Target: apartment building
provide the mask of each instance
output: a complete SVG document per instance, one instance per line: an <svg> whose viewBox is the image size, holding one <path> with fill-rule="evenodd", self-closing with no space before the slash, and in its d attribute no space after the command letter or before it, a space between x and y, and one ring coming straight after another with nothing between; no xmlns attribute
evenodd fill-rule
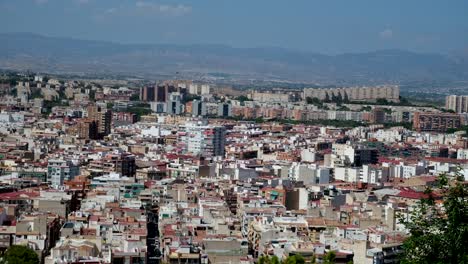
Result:
<svg viewBox="0 0 468 264"><path fill-rule="evenodd" d="M453 128L459 128L461 125L461 119L460 115L456 114L444 113L435 113L431 112L427 113L421 112L415 112L413 120L413 128L418 131L437 132L444 132L448 129Z"/></svg>
<svg viewBox="0 0 468 264"><path fill-rule="evenodd" d="M344 100L347 99L351 101L375 101L378 99L385 99L392 102L399 102L400 91L399 86L395 85L381 85L383 86L365 87L357 87L335 88L305 88L303 92L303 99L308 97L313 98L317 98L321 100L330 100L334 97L340 97Z"/></svg>
<svg viewBox="0 0 468 264"><path fill-rule="evenodd" d="M224 156L225 150L224 151L226 139L225 136L226 132L226 128L222 126L215 126L205 125L198 123L190 123L186 125L181 127L181 131L178 133L181 146L185 152L190 153L197 155L201 155L206 157L219 156Z"/></svg>
<svg viewBox="0 0 468 264"><path fill-rule="evenodd" d="M51 185L56 187L64 185L64 181L68 181L79 175L80 169L79 171L79 166L75 165L72 161L68 160L48 160L48 168L47 179L51 184Z"/></svg>
<svg viewBox="0 0 468 264"><path fill-rule="evenodd" d="M468 96L466 95L450 95L446 97L445 106L445 108L451 110L455 111L457 113L467 113L468 111Z"/></svg>

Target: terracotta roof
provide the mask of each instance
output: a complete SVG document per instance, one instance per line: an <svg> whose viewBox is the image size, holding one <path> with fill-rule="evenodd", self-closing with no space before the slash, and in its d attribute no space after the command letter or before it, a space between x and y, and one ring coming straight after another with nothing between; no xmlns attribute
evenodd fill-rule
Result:
<svg viewBox="0 0 468 264"><path fill-rule="evenodd" d="M29 199L37 197L41 196L40 195L40 193L36 191L32 191L20 190L22 191L4 193L0 194L0 200L8 200L25 199Z"/></svg>

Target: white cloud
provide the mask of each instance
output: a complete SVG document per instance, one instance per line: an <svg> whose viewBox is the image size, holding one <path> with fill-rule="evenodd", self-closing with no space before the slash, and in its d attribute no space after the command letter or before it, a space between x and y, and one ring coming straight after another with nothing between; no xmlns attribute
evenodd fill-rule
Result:
<svg viewBox="0 0 468 264"><path fill-rule="evenodd" d="M184 4L172 5L160 4L152 2L138 1L137 1L135 6L136 6L137 11L149 13L153 13L174 16L181 16L190 13L192 10L191 6L183 5Z"/></svg>
<svg viewBox="0 0 468 264"><path fill-rule="evenodd" d="M155 16L166 17L176 17L185 15L190 13L192 10L191 6L180 4L171 5L165 4L159 4L155 2L145 1L138 1L130 6L126 5L122 5L114 7L110 7L106 9L101 11L101 13L95 15L94 19L101 22L116 17L151 17ZM93 1L91 0L80 0L83 1Z"/></svg>
<svg viewBox="0 0 468 264"><path fill-rule="evenodd" d="M393 36L393 30L388 28L380 32L379 33L380 38L385 39L391 39Z"/></svg>

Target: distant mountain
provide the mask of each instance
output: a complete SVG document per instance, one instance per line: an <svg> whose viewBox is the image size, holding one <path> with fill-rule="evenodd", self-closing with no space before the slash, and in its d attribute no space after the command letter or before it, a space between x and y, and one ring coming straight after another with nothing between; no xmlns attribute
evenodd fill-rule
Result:
<svg viewBox="0 0 468 264"><path fill-rule="evenodd" d="M2 33L0 37L0 68L61 73L104 74L136 74L147 77L179 74L185 77L206 76L227 76L234 79L286 80L323 83L370 83L443 80L468 80L468 60L463 56L419 53L397 50L385 50L365 53L345 54L332 56L277 48L234 48L227 46L215 45L122 44L100 41L94 41L49 37L27 33Z"/></svg>

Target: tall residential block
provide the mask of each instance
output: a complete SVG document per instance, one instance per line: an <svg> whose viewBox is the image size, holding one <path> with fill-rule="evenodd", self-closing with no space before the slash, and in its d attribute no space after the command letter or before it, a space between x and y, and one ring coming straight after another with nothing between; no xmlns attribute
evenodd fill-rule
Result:
<svg viewBox="0 0 468 264"><path fill-rule="evenodd" d="M55 187L62 186L64 181L71 180L75 177L79 175L79 167L69 160L48 160L48 168L47 179L50 184Z"/></svg>
<svg viewBox="0 0 468 264"><path fill-rule="evenodd" d="M87 115L89 120L96 122L97 126L97 132L98 138L103 138L103 137L108 135L111 133L112 113L110 110L108 110L96 105L91 105L87 107Z"/></svg>
<svg viewBox="0 0 468 264"><path fill-rule="evenodd" d="M459 95L450 95L446 97L446 99L445 108L451 110L455 111L457 113L467 113L468 111L468 96L466 95L461 96Z"/></svg>
<svg viewBox="0 0 468 264"><path fill-rule="evenodd" d="M146 86L140 89L140 100L143 101L149 101L147 102L155 101L156 91L156 87L154 86Z"/></svg>
<svg viewBox="0 0 468 264"><path fill-rule="evenodd" d="M182 127L178 135L180 147L187 153L198 155L205 157L224 156L225 152L226 134L226 128L222 126L217 126L205 125L198 123L189 123Z"/></svg>

